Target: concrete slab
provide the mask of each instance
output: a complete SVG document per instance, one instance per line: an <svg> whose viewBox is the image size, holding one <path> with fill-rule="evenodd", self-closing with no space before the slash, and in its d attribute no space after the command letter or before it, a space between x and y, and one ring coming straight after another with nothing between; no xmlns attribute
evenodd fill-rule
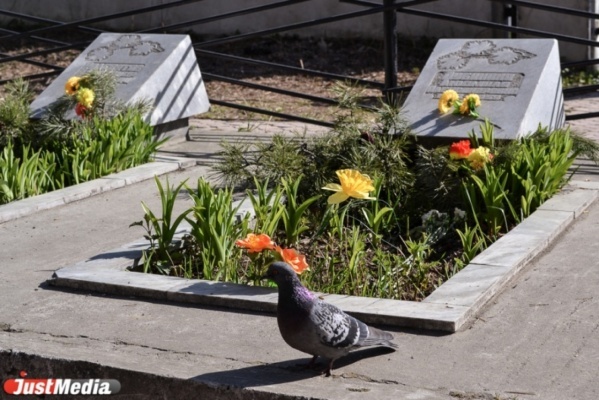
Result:
<svg viewBox="0 0 599 400"><path fill-rule="evenodd" d="M504 266L514 268L518 268L544 250L548 244L568 226L574 220L574 213L570 211L553 211L537 210L533 214L518 225L507 234L496 241L486 250L473 259L471 263L478 264L500 266Z"/></svg>

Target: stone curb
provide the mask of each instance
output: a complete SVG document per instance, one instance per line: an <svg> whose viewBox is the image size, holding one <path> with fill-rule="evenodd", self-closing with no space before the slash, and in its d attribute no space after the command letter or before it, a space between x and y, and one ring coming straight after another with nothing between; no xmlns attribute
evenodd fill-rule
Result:
<svg viewBox="0 0 599 400"><path fill-rule="evenodd" d="M15 219L40 211L45 210L97 195L104 192L140 182L161 175L197 165L196 161L191 159L158 155L153 161L124 171L62 189L16 201L0 206L0 224Z"/></svg>
<svg viewBox="0 0 599 400"><path fill-rule="evenodd" d="M534 258L547 248L557 237L599 197L599 188L586 182L572 181L564 190L547 201L529 217L472 260L464 269L443 284L421 302L415 302L330 294L323 295L326 301L336 305L367 323L455 332L469 322L491 298L502 290L508 282ZM272 312L276 311L277 295L276 290L229 283L189 279L129 272L125 269L131 266L147 246L147 241L142 239L67 267L57 270L50 281L53 285L116 295L129 296L262 312ZM186 227L182 227L178 234L185 234Z"/></svg>

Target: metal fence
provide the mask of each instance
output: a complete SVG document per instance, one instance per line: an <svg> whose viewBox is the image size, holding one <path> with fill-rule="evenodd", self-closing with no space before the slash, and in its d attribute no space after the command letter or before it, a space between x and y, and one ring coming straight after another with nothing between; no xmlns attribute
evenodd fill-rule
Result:
<svg viewBox="0 0 599 400"><path fill-rule="evenodd" d="M342 2L360 6L358 10L246 33L208 40L198 40L192 43L199 59L210 57L241 65L263 66L290 74L299 74L318 77L329 80L340 80L377 89L383 101L391 102L410 90L410 86L400 87L397 80L398 62L404 55L398 52L398 36L396 20L398 13L489 28L502 33L503 37L517 37L521 35L529 37L554 38L561 42L573 43L594 48L598 46L597 41L552 32L549 26L547 30L532 29L516 25L517 15L521 10L536 9L554 13L579 17L585 23L599 18L599 14L558 6L554 6L523 0L485 0L490 3L500 3L503 10L503 21L484 21L418 8L423 4L439 2L444 0L384 0L377 2L362 0L338 0ZM376 81L358 78L320 70L316 70L227 53L215 49L224 44L257 39L339 21L357 19L369 15L380 15L384 50L380 64L384 72L384 81ZM12 55L0 53L0 65L13 61L30 64L43 68L44 72L22 76L25 80L41 80L60 74L64 68L47 61L40 61L35 58L71 50L84 50L102 30L89 26L96 23L178 7L203 0L179 0L156 5L67 22L18 13L7 9L0 9L0 14L22 22L22 26L34 24L39 27L24 30L0 28L0 45L6 42L44 44L46 48L39 50L18 52ZM194 26L241 16L251 17L257 13L315 0L285 0L257 6L247 7L219 15L184 21L135 32L140 33L176 33ZM202 67L202 74L206 80L219 81L254 89L263 90L327 105L338 104L334 99L265 85L221 74ZM297 120L330 127L330 122L313 119L222 100L210 98L211 103L285 119ZM599 59L586 59L562 64L562 68L586 68L599 64ZM597 90L599 85L594 84L564 89L564 95L568 96ZM56 39L55 34L67 31L78 33L69 37L84 36L81 40ZM595 112L565 116L568 120L599 117L599 110ZM9 80L0 78L0 86Z"/></svg>

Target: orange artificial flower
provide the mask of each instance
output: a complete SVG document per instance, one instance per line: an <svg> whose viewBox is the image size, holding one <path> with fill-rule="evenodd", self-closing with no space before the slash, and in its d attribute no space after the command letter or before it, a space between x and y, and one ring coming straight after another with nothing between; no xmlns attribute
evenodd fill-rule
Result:
<svg viewBox="0 0 599 400"><path fill-rule="evenodd" d="M70 96L76 94L79 89L80 85L80 82L82 78L75 76L73 76L67 80L67 82L65 85L65 93Z"/></svg>
<svg viewBox="0 0 599 400"><path fill-rule="evenodd" d="M275 249L280 255L283 261L290 265L298 275L305 271L305 270L309 270L309 266L306 261L306 256L299 254L295 249L283 249L278 246Z"/></svg>
<svg viewBox="0 0 599 400"><path fill-rule="evenodd" d="M236 246L247 249L249 253L255 253L260 252L264 250L271 250L275 249L275 244L269 236L265 234L257 234L249 233L245 239L240 239L235 242Z"/></svg>
<svg viewBox="0 0 599 400"><path fill-rule="evenodd" d="M467 158L472 152L473 150L471 147L470 140L462 140L455 143L451 144L449 151L450 159L454 160Z"/></svg>

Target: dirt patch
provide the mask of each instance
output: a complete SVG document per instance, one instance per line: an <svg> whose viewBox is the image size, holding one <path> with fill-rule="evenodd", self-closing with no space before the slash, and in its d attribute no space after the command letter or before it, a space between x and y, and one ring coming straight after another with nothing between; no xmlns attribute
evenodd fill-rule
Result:
<svg viewBox="0 0 599 400"><path fill-rule="evenodd" d="M332 106L323 103L222 81L209 75L219 75L251 83L330 99L334 97L332 89L337 80L333 78L316 77L296 71L286 71L274 66L262 66L219 58L200 51L198 61L205 78L210 99L266 109L272 111L328 121L332 120ZM384 57L382 40L305 38L274 36L208 47L204 50L292 66L302 69L309 69L382 83L384 82ZM399 42L398 54L399 72L397 78L400 86L413 84L434 44L432 40L424 39L417 40L402 38ZM51 68L20 61L0 63L0 78L4 80L50 72ZM3 56L26 54L53 48L57 44L45 44L37 40L25 39L21 41L8 41L0 44L0 51ZM210 113L203 114L200 118L225 119L268 119L272 117L213 104ZM79 54L81 50L65 50L30 57L29 60L66 68ZM40 93L57 75L30 80L34 93ZM363 97L371 101L381 97L380 88L364 88ZM54 40L67 42L72 39L64 36L47 38ZM94 40L93 35L82 38L79 34L78 40ZM0 88L0 98L4 92L3 84Z"/></svg>

